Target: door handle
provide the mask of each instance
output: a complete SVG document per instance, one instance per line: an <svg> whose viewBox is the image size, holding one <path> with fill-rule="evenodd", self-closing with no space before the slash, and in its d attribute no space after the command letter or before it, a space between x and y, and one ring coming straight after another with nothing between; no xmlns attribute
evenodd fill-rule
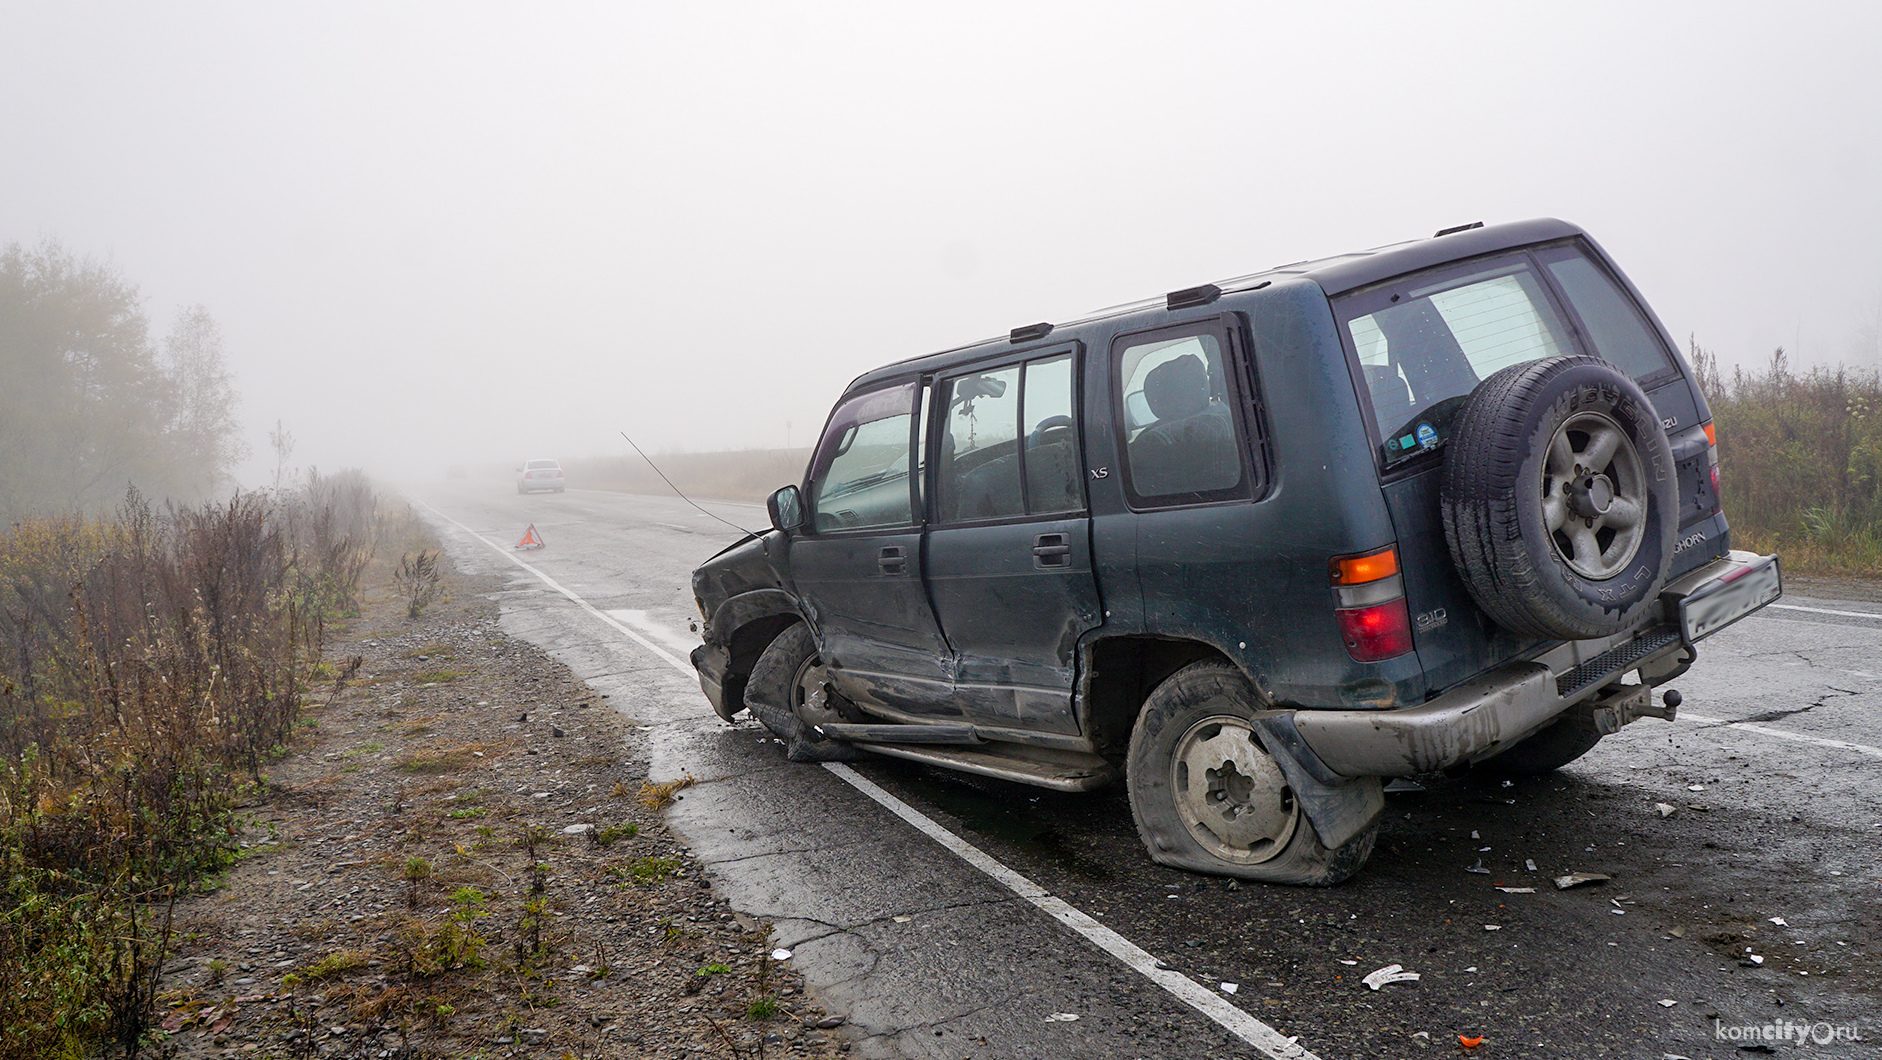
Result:
<svg viewBox="0 0 1882 1060"><path fill-rule="evenodd" d="M888 575L906 575L907 565L905 550L900 546L884 546L878 552L878 563L883 572Z"/></svg>
<svg viewBox="0 0 1882 1060"><path fill-rule="evenodd" d="M1067 567L1071 565L1071 548L1068 535L1061 533L1050 533L1037 536L1032 552L1035 557L1035 566L1040 568Z"/></svg>

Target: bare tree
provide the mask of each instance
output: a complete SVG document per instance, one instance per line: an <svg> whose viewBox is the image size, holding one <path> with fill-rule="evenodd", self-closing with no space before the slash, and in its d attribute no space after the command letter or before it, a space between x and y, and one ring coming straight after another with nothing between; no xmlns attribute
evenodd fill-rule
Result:
<svg viewBox="0 0 1882 1060"><path fill-rule="evenodd" d="M200 494L208 495L228 479L233 466L247 455L247 446L240 441L235 411L238 401L224 358L221 331L215 320L201 304L181 309L165 341L164 367L170 379L172 401L168 429L180 459L184 480Z"/></svg>

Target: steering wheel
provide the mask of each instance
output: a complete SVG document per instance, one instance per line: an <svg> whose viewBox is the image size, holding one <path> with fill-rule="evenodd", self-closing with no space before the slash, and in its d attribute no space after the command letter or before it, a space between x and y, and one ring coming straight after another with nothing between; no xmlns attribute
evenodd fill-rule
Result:
<svg viewBox="0 0 1882 1060"><path fill-rule="evenodd" d="M1044 444L1044 436L1047 431L1063 428L1068 429L1072 428L1074 424L1072 418L1067 415L1054 415L1046 418L1039 423L1028 436L1027 448L1034 448Z"/></svg>

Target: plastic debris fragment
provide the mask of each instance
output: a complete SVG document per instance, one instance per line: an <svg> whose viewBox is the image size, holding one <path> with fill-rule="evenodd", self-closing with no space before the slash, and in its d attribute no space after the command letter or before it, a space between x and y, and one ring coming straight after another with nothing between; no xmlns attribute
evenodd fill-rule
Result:
<svg viewBox="0 0 1882 1060"><path fill-rule="evenodd" d="M1788 927L1786 920L1782 917L1770 917L1768 922L1781 927Z"/></svg>
<svg viewBox="0 0 1882 1060"><path fill-rule="evenodd" d="M1496 889L1502 892L1512 894L1531 894L1536 893L1536 888L1532 887L1524 887L1498 886Z"/></svg>
<svg viewBox="0 0 1882 1060"><path fill-rule="evenodd" d="M1661 1007L1670 1008L1675 1006L1679 1003L1674 999L1661 999L1657 1002Z"/></svg>
<svg viewBox="0 0 1882 1060"><path fill-rule="evenodd" d="M1466 872L1477 874L1490 874L1490 870L1482 866L1482 859L1481 857L1471 866L1466 868Z"/></svg>
<svg viewBox="0 0 1882 1060"><path fill-rule="evenodd" d="M1237 993L1239 989L1239 984L1231 982L1223 982L1218 984L1222 992L1232 995Z"/></svg>
<svg viewBox="0 0 1882 1060"><path fill-rule="evenodd" d="M1677 807L1671 804L1661 802L1657 802L1654 807L1662 818L1670 817L1677 812Z"/></svg>
<svg viewBox="0 0 1882 1060"><path fill-rule="evenodd" d="M1416 981L1421 978L1420 973L1405 971L1400 964L1394 963L1375 970L1364 977L1362 981L1372 990L1377 991L1384 985L1400 982Z"/></svg>
<svg viewBox="0 0 1882 1060"><path fill-rule="evenodd" d="M1611 876L1605 874L1582 872L1577 872L1555 877L1554 882L1557 888L1565 890L1592 883L1605 882L1611 880Z"/></svg>
<svg viewBox="0 0 1882 1060"><path fill-rule="evenodd" d="M1485 1039L1482 1035L1470 1036L1459 1034L1458 1039L1461 1046L1466 1049L1473 1049L1483 1044Z"/></svg>
<svg viewBox="0 0 1882 1060"><path fill-rule="evenodd" d="M1080 1015L1073 1013L1053 1013L1045 1018L1045 1022L1070 1022L1080 1020Z"/></svg>
<svg viewBox="0 0 1882 1060"><path fill-rule="evenodd" d="M773 960L778 961L782 961L789 960L792 956L792 951L788 949L779 948L773 950L770 955Z"/></svg>

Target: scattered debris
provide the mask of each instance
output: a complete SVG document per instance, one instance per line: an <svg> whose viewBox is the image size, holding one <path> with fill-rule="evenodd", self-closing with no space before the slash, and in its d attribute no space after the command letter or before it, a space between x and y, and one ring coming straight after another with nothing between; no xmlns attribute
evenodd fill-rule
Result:
<svg viewBox="0 0 1882 1060"><path fill-rule="evenodd" d="M1079 1020L1080 1016L1074 1013L1053 1013L1045 1018L1045 1022L1071 1022Z"/></svg>
<svg viewBox="0 0 1882 1060"><path fill-rule="evenodd" d="M1347 959L1340 959L1339 961L1342 965L1351 966L1355 966L1359 963L1355 960Z"/></svg>
<svg viewBox="0 0 1882 1060"><path fill-rule="evenodd" d="M581 823L567 826L562 829L562 833L568 835L580 835L593 831L594 827L593 823Z"/></svg>
<svg viewBox="0 0 1882 1060"><path fill-rule="evenodd" d="M1400 964L1394 963L1375 970L1364 977L1362 981L1372 990L1377 991L1384 985L1400 982L1416 981L1421 978L1420 973L1405 971Z"/></svg>
<svg viewBox="0 0 1882 1060"><path fill-rule="evenodd" d="M1706 790L1704 785L1692 784L1693 785L1688 785L1687 790L1695 792L1698 792Z"/></svg>
<svg viewBox="0 0 1882 1060"><path fill-rule="evenodd" d="M1526 859L1524 864L1527 871L1533 872L1538 871L1536 864L1532 859Z"/></svg>
<svg viewBox="0 0 1882 1060"><path fill-rule="evenodd" d="M1782 927L1787 927L1789 926L1783 917L1773 917L1768 918L1770 923Z"/></svg>
<svg viewBox="0 0 1882 1060"><path fill-rule="evenodd" d="M908 923L912 921L912 917L905 915L897 915L892 918L893 923Z"/></svg>
<svg viewBox="0 0 1882 1060"><path fill-rule="evenodd" d="M792 951L784 948L778 948L771 951L770 958L775 961L785 961L791 959L792 955Z"/></svg>
<svg viewBox="0 0 1882 1060"><path fill-rule="evenodd" d="M1588 884L1610 881L1612 877L1605 874L1582 872L1576 872L1554 878L1554 882L1557 889L1565 890Z"/></svg>
<svg viewBox="0 0 1882 1060"><path fill-rule="evenodd" d="M1661 999L1656 1003L1665 1008L1670 1008L1677 1005L1678 1001L1674 999Z"/></svg>
<svg viewBox="0 0 1882 1060"><path fill-rule="evenodd" d="M1668 934L1674 938L1684 938L1686 931L1685 926L1676 926L1668 930Z"/></svg>
<svg viewBox="0 0 1882 1060"><path fill-rule="evenodd" d="M1491 874L1491 870L1484 867L1482 863L1481 857L1471 866L1464 870L1469 873L1480 874Z"/></svg>
<svg viewBox="0 0 1882 1060"><path fill-rule="evenodd" d="M1222 992L1232 995L1237 993L1239 989L1239 984L1231 982L1222 982L1218 984Z"/></svg>
<svg viewBox="0 0 1882 1060"><path fill-rule="evenodd" d="M1480 840L1480 835L1478 830L1472 830L1469 837L1473 840Z"/></svg>
<svg viewBox="0 0 1882 1060"><path fill-rule="evenodd" d="M1748 953L1746 958L1739 962L1741 966L1750 967L1754 967L1761 966L1764 962L1764 956Z"/></svg>
<svg viewBox="0 0 1882 1060"><path fill-rule="evenodd" d="M1674 805L1662 802L1657 802L1654 807L1662 818L1669 817L1676 813L1678 808Z"/></svg>
<svg viewBox="0 0 1882 1060"><path fill-rule="evenodd" d="M1467 1036L1459 1033L1458 1039L1461 1046L1465 1049L1473 1049L1481 1045L1485 1040L1484 1036L1480 1035L1474 1036Z"/></svg>
<svg viewBox="0 0 1882 1060"><path fill-rule="evenodd" d="M1486 932L1501 931L1501 925L1495 924L1486 924L1482 926Z"/></svg>
<svg viewBox="0 0 1882 1060"><path fill-rule="evenodd" d="M1515 894L1531 894L1536 893L1536 888L1530 887L1496 886L1496 889L1504 893Z"/></svg>

